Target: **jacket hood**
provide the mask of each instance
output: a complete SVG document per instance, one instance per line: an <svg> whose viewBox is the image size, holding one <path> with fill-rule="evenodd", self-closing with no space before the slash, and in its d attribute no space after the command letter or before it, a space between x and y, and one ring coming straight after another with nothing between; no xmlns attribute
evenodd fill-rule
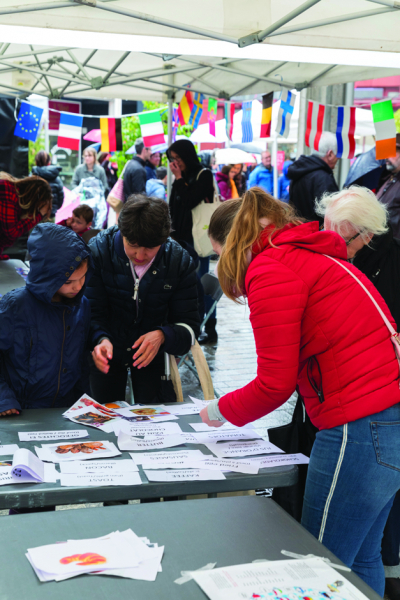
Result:
<svg viewBox="0 0 400 600"><path fill-rule="evenodd" d="M272 235L272 243L277 247L288 245L298 248L306 249L319 254L325 254L332 257L347 260L347 252L346 245L342 237L336 233L331 231L319 231L319 223L315 221L302 224L297 226L290 223ZM259 242L255 244L252 250L254 256L271 247L268 238L271 229L267 226L262 233Z"/></svg>
<svg viewBox="0 0 400 600"><path fill-rule="evenodd" d="M150 195L155 191L159 189L164 191L165 193L165 187L161 180L157 179L149 179L146 184L146 192L148 196L152 196Z"/></svg>
<svg viewBox="0 0 400 600"><path fill-rule="evenodd" d="M229 177L228 175L221 172L217 172L215 176L217 182L223 181L227 182Z"/></svg>
<svg viewBox="0 0 400 600"><path fill-rule="evenodd" d="M307 156L302 155L293 164L289 166L288 171L288 178L294 181L299 179L305 175L311 172L322 169L328 173L332 173L332 169L319 157L315 155Z"/></svg>
<svg viewBox="0 0 400 600"><path fill-rule="evenodd" d="M293 165L293 161L289 160L288 160L284 162L282 173L283 173L284 177L288 178L288 170L291 165Z"/></svg>
<svg viewBox="0 0 400 600"><path fill-rule="evenodd" d="M35 297L44 302L51 303L53 296L58 290L69 278L85 258L90 257L85 284L81 291L73 300L73 304L79 303L85 289L87 282L93 271L93 263L90 250L86 243L74 232L66 227L49 223L36 225L29 238L27 245L30 256L30 270L27 278L26 287ZM69 305L72 302L68 300Z"/></svg>
<svg viewBox="0 0 400 600"><path fill-rule="evenodd" d="M41 167L35 166L32 168L32 173L50 182L54 181L59 175L62 170L62 167L54 165L50 165L46 166Z"/></svg>

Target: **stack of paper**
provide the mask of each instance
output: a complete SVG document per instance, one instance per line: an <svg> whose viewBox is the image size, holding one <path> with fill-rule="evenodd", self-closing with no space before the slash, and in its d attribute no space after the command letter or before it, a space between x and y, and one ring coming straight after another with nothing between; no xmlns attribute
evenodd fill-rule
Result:
<svg viewBox="0 0 400 600"><path fill-rule="evenodd" d="M98 403L87 395L83 395L73 406L63 413L63 416L75 423L100 429L108 433L114 431L114 423L122 418L114 409L108 408ZM118 410L127 410L125 409L120 409L118 406Z"/></svg>
<svg viewBox="0 0 400 600"><path fill-rule="evenodd" d="M155 544L148 545L148 540L144 541L129 529L123 532L113 532L100 538L77 540L69 540L65 542L28 549L26 556L41 582L54 581L59 581L87 573L91 573L116 576L154 581L161 568L161 563L164 547L159 547Z"/></svg>
<svg viewBox="0 0 400 600"><path fill-rule="evenodd" d="M0 485L4 485L18 483L34 483L51 482L55 483L58 477L58 473L55 469L55 465L45 464L30 451L26 449L17 449L14 455L13 461L11 465L0 467Z"/></svg>
<svg viewBox="0 0 400 600"><path fill-rule="evenodd" d="M134 485L139 485L142 483L137 466L132 460L127 460L77 461L72 461L61 463L60 467L61 473L61 486L87 486Z"/></svg>
<svg viewBox="0 0 400 600"><path fill-rule="evenodd" d="M57 463L62 462L76 460L86 460L96 458L108 458L117 456L121 454L113 443L108 441L88 441L84 442L49 444L42 444L41 448L35 446L35 450L39 458L44 461Z"/></svg>
<svg viewBox="0 0 400 600"><path fill-rule="evenodd" d="M146 421L150 420L154 422L159 422L175 420L179 418L172 414L166 406L162 405L135 405L129 408L116 409L117 413L132 422L142 421Z"/></svg>

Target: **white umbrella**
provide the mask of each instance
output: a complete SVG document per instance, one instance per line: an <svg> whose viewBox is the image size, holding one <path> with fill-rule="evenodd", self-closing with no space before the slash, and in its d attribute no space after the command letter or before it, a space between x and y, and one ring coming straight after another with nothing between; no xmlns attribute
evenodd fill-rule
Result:
<svg viewBox="0 0 400 600"><path fill-rule="evenodd" d="M250 154L242 150L235 148L226 148L224 149L216 149L216 160L217 164L254 164L258 161Z"/></svg>

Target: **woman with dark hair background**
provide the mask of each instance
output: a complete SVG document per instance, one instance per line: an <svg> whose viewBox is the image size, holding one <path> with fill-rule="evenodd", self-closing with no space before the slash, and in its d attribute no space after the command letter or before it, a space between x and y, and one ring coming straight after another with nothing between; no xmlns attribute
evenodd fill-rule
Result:
<svg viewBox="0 0 400 600"><path fill-rule="evenodd" d="M60 166L51 164L51 159L50 154L44 151L39 151L35 157L35 164L37 165L32 168L32 174L46 180L50 185L52 196L52 204L51 217L54 217L58 209L60 209L64 201L64 196L63 183L60 176L62 169Z"/></svg>

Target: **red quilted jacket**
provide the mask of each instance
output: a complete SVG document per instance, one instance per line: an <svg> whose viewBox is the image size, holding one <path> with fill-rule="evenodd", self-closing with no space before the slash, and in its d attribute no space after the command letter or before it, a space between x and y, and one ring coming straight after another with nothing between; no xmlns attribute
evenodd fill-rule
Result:
<svg viewBox="0 0 400 600"><path fill-rule="evenodd" d="M269 413L284 403L298 386L311 420L319 429L332 428L384 410L400 401L399 367L387 328L373 303L356 281L340 267L322 254L341 259L346 259L346 246L341 237L333 232L318 232L318 223L314 222L295 226L288 225L273 236L274 249L269 243L265 231L248 270L245 282L258 359L257 377L245 387L222 397L219 402L219 408L224 417L237 426L242 426ZM383 299L368 278L354 267L346 263L368 289L396 328L395 323Z"/></svg>
<svg viewBox="0 0 400 600"><path fill-rule="evenodd" d="M13 183L7 180L0 180L0 256L4 249L13 245L14 242L25 233L29 231L39 223L43 219L42 215L38 213L35 219L21 219L22 210L19 204L19 200Z"/></svg>

